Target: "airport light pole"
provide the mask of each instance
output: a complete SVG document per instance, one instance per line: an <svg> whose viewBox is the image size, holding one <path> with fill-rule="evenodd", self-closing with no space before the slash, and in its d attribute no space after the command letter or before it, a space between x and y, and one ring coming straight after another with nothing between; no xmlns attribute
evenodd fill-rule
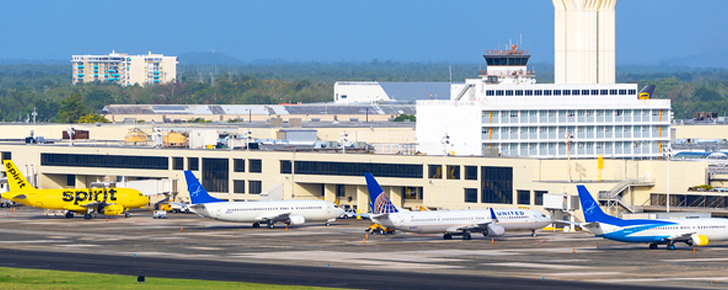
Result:
<svg viewBox="0 0 728 290"><path fill-rule="evenodd" d="M667 170L666 177L667 181L666 186L666 212L669 213L670 211L670 161L672 154L672 149L670 144L669 143L664 147L663 148L663 155L666 159L667 161L666 172Z"/></svg>
<svg viewBox="0 0 728 290"><path fill-rule="evenodd" d="M571 167L570 159L570 155L571 141L573 137L573 134L569 133L568 132L565 136L567 145L567 172L568 182L572 182Z"/></svg>

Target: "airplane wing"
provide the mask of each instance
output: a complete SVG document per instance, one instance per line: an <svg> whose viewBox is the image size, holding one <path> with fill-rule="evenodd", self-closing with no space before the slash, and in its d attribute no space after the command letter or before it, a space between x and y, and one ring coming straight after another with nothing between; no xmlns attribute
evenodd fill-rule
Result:
<svg viewBox="0 0 728 290"><path fill-rule="evenodd" d="M685 241L691 238L692 235L696 233L692 232L689 232L691 233L687 233L676 235L666 238L666 240L673 241Z"/></svg>
<svg viewBox="0 0 728 290"><path fill-rule="evenodd" d="M22 194L17 194L13 196L5 196L9 198L6 199L26 199L27 197L26 195L21 193Z"/></svg>
<svg viewBox="0 0 728 290"><path fill-rule="evenodd" d="M110 203L95 201L87 203L81 204L80 205L80 206L88 208L90 207L93 208L97 208L101 206L106 206L116 204L114 203Z"/></svg>
<svg viewBox="0 0 728 290"><path fill-rule="evenodd" d="M262 216L256 218L255 220L259 222L272 221L284 221L288 219L291 213L289 212L287 213L283 213L274 215Z"/></svg>
<svg viewBox="0 0 728 290"><path fill-rule="evenodd" d="M476 224L463 225L459 225L453 226L447 229L447 232L466 232L464 231L471 232L482 232L488 228L486 227L494 222L495 221L491 220L490 221L482 223Z"/></svg>

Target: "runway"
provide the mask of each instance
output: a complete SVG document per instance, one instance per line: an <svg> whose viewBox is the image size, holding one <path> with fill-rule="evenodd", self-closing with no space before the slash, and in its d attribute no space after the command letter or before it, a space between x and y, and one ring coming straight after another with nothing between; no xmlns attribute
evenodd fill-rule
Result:
<svg viewBox="0 0 728 290"><path fill-rule="evenodd" d="M168 219L154 220L149 212L138 212L131 218L69 219L42 215L42 210L21 207L13 216L5 208L0 214L0 266L50 269L161 277L369 289L614 289L716 288L725 288L728 284L725 261L728 256L728 245L723 243L695 249L683 246L674 251L648 250L646 245L617 243L596 238L585 233L544 232L537 237L530 237L527 232L518 232L494 239L479 236L470 241L454 240L446 241L439 235L421 235L405 234L365 236L366 221L343 220L330 227L311 225L293 228L254 229L247 225L224 223L182 214L171 215Z"/></svg>

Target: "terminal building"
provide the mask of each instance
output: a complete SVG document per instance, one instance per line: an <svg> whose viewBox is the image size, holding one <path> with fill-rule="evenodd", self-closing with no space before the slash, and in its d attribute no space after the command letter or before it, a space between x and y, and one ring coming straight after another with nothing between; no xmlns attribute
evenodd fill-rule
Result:
<svg viewBox="0 0 728 290"><path fill-rule="evenodd" d="M478 79L467 79L465 83L451 85L451 100L417 100L417 129L418 151L429 154L525 156L540 158L596 158L600 156L612 158L657 158L662 156L662 148L670 141L670 101L638 96L637 84L537 84L532 71L527 70L528 52L515 47L511 50L489 50L484 56L487 66Z"/></svg>
<svg viewBox="0 0 728 290"><path fill-rule="evenodd" d="M73 55L71 60L73 73L72 80L73 84L80 82L92 82L96 81L107 82L114 82L124 86L130 86L136 84L143 86L150 84L161 84L171 82L176 79L176 73L177 57L149 53L145 55L129 55L125 53L117 53L113 51L107 55Z"/></svg>

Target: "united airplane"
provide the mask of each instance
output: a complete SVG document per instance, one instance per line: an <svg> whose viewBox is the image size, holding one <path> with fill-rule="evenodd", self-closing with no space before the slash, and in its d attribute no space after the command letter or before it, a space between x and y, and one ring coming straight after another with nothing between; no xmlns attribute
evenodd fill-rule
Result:
<svg viewBox="0 0 728 290"><path fill-rule="evenodd" d="M586 223L579 225L598 237L624 242L641 243L648 243L650 249L657 249L659 244L664 244L668 250L675 250L675 242L683 242L690 246L706 246L710 240L728 240L728 219L710 218L655 220L624 220L605 214L586 188L582 185L577 186L582 209Z"/></svg>
<svg viewBox="0 0 728 290"><path fill-rule="evenodd" d="M203 217L232 222L250 222L255 229L264 224L270 229L274 228L277 222L281 222L287 225L299 225L311 221L325 222L327 226L345 212L334 203L320 200L299 200L277 201L239 202L229 202L212 197L202 186L191 171L185 171L185 176L191 201L190 210Z"/></svg>
<svg viewBox="0 0 728 290"><path fill-rule="evenodd" d="M21 172L11 160L5 160L4 165L8 181L9 191L0 194L2 198L26 205L51 210L66 210L65 218L72 218L75 213L84 213L84 219L91 219L94 212L110 216L119 215L130 216L127 210L131 208L139 208L149 203L149 198L137 190L126 188L93 188L71 189L37 189L30 185Z"/></svg>
<svg viewBox="0 0 728 290"><path fill-rule="evenodd" d="M368 216L372 221L385 227L406 232L423 233L443 233L443 239L450 240L455 235L461 235L463 240L471 240L471 233L480 233L486 236L502 236L507 229L533 230L535 235L535 229L541 228L552 222L548 216L536 211L523 209L493 210L457 210L449 211L445 210L414 212L402 210L394 205L389 199L373 176L369 173L365 173L366 180L371 201L373 214Z"/></svg>

